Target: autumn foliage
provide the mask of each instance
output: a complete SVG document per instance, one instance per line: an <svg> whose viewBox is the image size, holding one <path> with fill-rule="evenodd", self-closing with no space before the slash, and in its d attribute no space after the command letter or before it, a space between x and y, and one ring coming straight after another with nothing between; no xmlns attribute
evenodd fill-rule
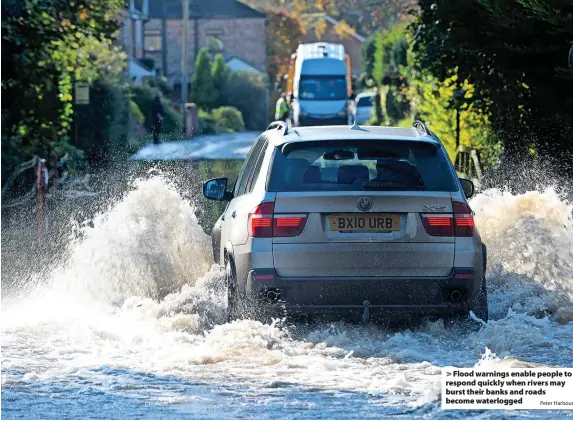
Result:
<svg viewBox="0 0 573 421"><path fill-rule="evenodd" d="M303 34L303 32L300 19L285 9L281 9L267 12L266 35L267 55L268 59L267 64L267 70L271 80L277 80L282 75L287 72L290 57L295 51Z"/></svg>

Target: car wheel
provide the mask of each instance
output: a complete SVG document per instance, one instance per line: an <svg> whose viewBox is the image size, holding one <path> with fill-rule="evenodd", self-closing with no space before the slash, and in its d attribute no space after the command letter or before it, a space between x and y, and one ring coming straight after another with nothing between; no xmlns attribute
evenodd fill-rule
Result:
<svg viewBox="0 0 573 421"><path fill-rule="evenodd" d="M233 263L231 258L227 258L225 266L225 270L227 290L227 322L230 322L240 317L239 306L239 302L236 271Z"/></svg>
<svg viewBox="0 0 573 421"><path fill-rule="evenodd" d="M487 292L487 288L484 274L482 281L482 285L479 293L475 301L473 308L471 309L475 315L477 317L486 323L488 322L489 314L488 307Z"/></svg>

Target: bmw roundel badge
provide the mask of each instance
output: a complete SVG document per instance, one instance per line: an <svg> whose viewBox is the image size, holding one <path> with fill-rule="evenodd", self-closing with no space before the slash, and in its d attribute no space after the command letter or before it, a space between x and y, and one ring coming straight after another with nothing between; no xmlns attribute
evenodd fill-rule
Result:
<svg viewBox="0 0 573 421"><path fill-rule="evenodd" d="M370 199L367 197L363 197L359 199L357 205L360 210L364 211L368 211L372 207L372 203Z"/></svg>

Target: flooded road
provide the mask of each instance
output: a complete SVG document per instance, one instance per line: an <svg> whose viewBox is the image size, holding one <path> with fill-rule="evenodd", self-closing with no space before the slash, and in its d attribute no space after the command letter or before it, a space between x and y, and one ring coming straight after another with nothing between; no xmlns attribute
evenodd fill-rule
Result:
<svg viewBox="0 0 573 421"><path fill-rule="evenodd" d="M471 201L482 238L487 245L490 322L476 333L461 326L445 327L442 321L429 321L407 330L386 330L380 327L337 324L306 326L276 324L266 325L247 319L224 324L226 303L221 269L211 264L211 241L198 225L193 206L160 176L140 181L133 190L94 220L92 226L78 227L64 258L52 272L33 275L9 294L2 294L2 419L58 418L201 418L337 418L341 419L412 418L573 418L573 411L442 411L440 401L441 368L448 366L497 368L547 366L573 367L573 324L570 310L573 302L573 225L570 208L553 189L517 195L489 189Z"/></svg>

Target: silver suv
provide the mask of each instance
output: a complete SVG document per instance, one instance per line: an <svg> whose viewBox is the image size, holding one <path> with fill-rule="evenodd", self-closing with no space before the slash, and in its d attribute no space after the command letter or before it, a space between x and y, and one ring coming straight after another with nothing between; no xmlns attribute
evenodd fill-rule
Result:
<svg viewBox="0 0 573 421"><path fill-rule="evenodd" d="M487 295L485 279L486 249L474 224L473 214L466 199L473 195L473 184L468 180L458 179L441 141L420 121L411 128L352 126L310 127L291 129L281 122L274 122L254 143L231 190L225 177L204 182L204 195L211 199L228 201L228 206L215 225L212 235L215 260L226 267L230 315L238 317L240 311L258 309L284 311L291 315L333 316L338 319L350 320L356 317L368 320L374 316L466 315L471 309L481 320L488 320Z"/></svg>

